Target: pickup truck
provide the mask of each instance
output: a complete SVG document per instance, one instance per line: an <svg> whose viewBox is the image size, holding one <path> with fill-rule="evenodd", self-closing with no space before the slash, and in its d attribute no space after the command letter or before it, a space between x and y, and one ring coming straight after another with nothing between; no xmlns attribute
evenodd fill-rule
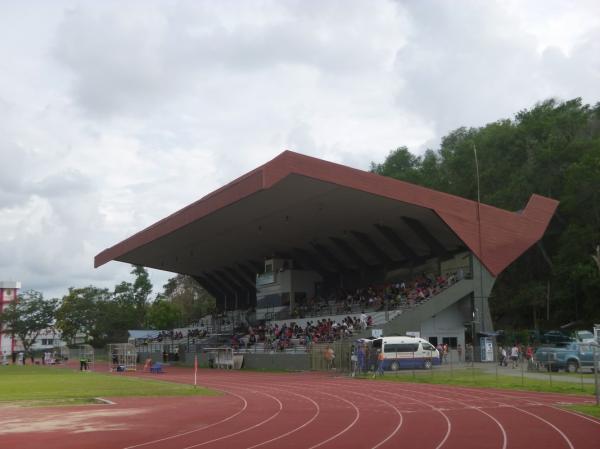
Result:
<svg viewBox="0 0 600 449"><path fill-rule="evenodd" d="M594 370L594 346L598 354L598 359L600 359L600 346L591 344L575 343L566 343L566 344L555 346L543 346L538 348L534 355L534 360L542 367L550 371L557 371L561 369L572 373L576 372L580 369L589 369Z"/></svg>

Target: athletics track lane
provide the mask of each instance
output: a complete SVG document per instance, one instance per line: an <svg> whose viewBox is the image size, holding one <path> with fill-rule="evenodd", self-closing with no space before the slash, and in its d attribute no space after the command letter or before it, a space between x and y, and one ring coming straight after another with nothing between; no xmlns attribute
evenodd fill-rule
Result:
<svg viewBox="0 0 600 449"><path fill-rule="evenodd" d="M600 421L557 409L555 405L566 402L579 403L590 401L589 397L392 382L371 382L315 373L285 374L200 370L198 383L226 392L220 397L147 398L116 398L116 405L53 408L49 409L0 409L0 441L8 447L47 449L146 448L151 449L232 448L287 448L410 448L427 449L502 448L600 449ZM44 430L38 423L74 414L92 415L84 425ZM183 368L169 368L169 372L159 376L163 380L191 383L192 370ZM26 413L33 424L27 433L1 433L7 422L17 422ZM158 377L138 373L142 377Z"/></svg>

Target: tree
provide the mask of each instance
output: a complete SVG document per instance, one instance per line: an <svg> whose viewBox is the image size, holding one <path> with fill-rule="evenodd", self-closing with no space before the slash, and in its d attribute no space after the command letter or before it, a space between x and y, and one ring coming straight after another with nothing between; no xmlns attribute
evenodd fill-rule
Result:
<svg viewBox="0 0 600 449"><path fill-rule="evenodd" d="M552 315L542 326L549 328L577 320L584 326L600 321L600 281L594 261L589 257L590 242L600 242L600 130L600 102L591 108L577 98L563 102L551 99L519 112L511 119L502 119L479 128L458 128L442 138L439 148L427 151L423 156L412 156L404 146L392 151L382 163L371 163L371 171L472 199L477 195L473 150L476 146L479 160L481 195L482 202L509 210L521 210L533 193L552 197L561 201L556 216L542 241L543 252L536 246L505 270L496 282L490 303L494 319L500 327L530 327L537 319L536 310L543 307L543 290L550 291Z"/></svg>
<svg viewBox="0 0 600 449"><path fill-rule="evenodd" d="M120 307L122 314L120 320L123 324L128 323L129 329L140 328L147 327L146 316L149 297L153 288L147 271L144 267L132 265L132 269L131 273L135 278L133 283L124 281L115 286L113 294L113 299Z"/></svg>
<svg viewBox="0 0 600 449"><path fill-rule="evenodd" d="M98 324L99 312L99 303L109 300L110 294L107 289L102 289L92 286L81 288L69 288L69 293L63 297L56 313L56 327L61 330L63 340L73 344L77 335L84 334L86 341L91 340L96 328Z"/></svg>
<svg viewBox="0 0 600 449"><path fill-rule="evenodd" d="M158 299L150 305L148 312L148 323L150 328L159 330L172 329L181 324L181 311L176 305L163 299Z"/></svg>
<svg viewBox="0 0 600 449"><path fill-rule="evenodd" d="M184 324L188 324L196 321L206 315L216 311L216 303L214 298L195 281L192 277L184 275L176 275L168 280L163 287L165 292L160 296L175 305L179 310L181 315L181 319Z"/></svg>
<svg viewBox="0 0 600 449"><path fill-rule="evenodd" d="M41 331L50 327L54 321L54 315L58 301L57 299L45 300L41 292L31 290L18 295L17 300L10 303L8 307L0 314L0 318L9 334L14 337L18 337L22 343L24 350L26 356L30 355L33 362L33 354L30 349L36 341Z"/></svg>

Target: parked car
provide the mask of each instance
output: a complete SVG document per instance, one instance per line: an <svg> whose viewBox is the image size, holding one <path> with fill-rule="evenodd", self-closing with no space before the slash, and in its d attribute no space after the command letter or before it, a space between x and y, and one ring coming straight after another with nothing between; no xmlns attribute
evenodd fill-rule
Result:
<svg viewBox="0 0 600 449"><path fill-rule="evenodd" d="M596 341L594 334L592 332L585 330L581 331L575 331L574 333L574 337L578 342L585 343L595 343Z"/></svg>
<svg viewBox="0 0 600 449"><path fill-rule="evenodd" d="M559 346L543 346L538 348L534 355L534 360L542 367L550 371L557 371L561 369L572 373L576 372L580 369L594 369L593 351L595 345L596 351L600 351L600 347L597 345L578 343L570 343Z"/></svg>
<svg viewBox="0 0 600 449"><path fill-rule="evenodd" d="M574 341L573 338L558 330L552 330L544 333L541 337L541 344L555 344L566 343Z"/></svg>

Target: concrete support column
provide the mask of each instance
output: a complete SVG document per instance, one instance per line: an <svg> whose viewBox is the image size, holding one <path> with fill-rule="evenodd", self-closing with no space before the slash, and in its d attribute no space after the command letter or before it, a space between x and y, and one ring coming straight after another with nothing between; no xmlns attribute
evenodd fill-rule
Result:
<svg viewBox="0 0 600 449"><path fill-rule="evenodd" d="M494 332L489 305L489 297L496 279L474 255L472 255L473 279L473 286L474 292L473 296L474 316L474 327L475 333L474 338L475 352L474 356L476 361L481 361L481 352L480 343L476 336L479 333L490 333Z"/></svg>

